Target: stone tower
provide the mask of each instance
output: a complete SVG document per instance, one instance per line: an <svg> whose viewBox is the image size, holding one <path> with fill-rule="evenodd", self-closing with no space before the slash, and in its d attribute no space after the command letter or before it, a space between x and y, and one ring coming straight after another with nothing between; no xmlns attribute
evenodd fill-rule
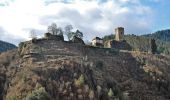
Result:
<svg viewBox="0 0 170 100"><path fill-rule="evenodd" d="M115 29L115 40L117 41L121 41L123 39L124 33L124 28L123 27L119 27Z"/></svg>

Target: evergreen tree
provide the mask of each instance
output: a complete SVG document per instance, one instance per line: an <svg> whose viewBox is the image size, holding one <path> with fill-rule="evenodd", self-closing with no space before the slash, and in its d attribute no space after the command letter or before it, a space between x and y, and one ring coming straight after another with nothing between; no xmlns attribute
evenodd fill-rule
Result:
<svg viewBox="0 0 170 100"><path fill-rule="evenodd" d="M157 51L157 46L155 42L155 39L151 39L151 51L154 55Z"/></svg>

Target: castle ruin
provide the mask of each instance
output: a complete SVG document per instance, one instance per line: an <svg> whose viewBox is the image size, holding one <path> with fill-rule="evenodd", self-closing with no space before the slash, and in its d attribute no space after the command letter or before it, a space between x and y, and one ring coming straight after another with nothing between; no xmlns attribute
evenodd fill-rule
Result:
<svg viewBox="0 0 170 100"><path fill-rule="evenodd" d="M124 28L123 27L119 27L115 29L115 40L118 41L122 41L124 34Z"/></svg>

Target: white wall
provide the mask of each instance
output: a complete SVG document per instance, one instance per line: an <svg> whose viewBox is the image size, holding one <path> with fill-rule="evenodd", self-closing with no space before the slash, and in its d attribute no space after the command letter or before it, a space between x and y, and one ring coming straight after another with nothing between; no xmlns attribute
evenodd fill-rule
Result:
<svg viewBox="0 0 170 100"><path fill-rule="evenodd" d="M92 45L96 45L94 44L99 43L103 44L103 40L92 40Z"/></svg>

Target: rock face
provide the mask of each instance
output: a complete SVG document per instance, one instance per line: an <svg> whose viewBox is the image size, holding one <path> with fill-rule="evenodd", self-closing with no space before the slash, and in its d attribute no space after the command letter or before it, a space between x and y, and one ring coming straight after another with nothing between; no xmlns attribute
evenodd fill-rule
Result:
<svg viewBox="0 0 170 100"><path fill-rule="evenodd" d="M19 49L4 53L0 55L0 73L0 90L0 99L7 100L15 99L18 100L24 100L22 99L31 100L41 98L45 98L51 100L115 100L169 100L170 98L169 91L170 93L170 79L169 75L170 67L170 59L166 57L159 55L155 55L142 53L138 52L118 51L114 49L100 48L91 47L78 43L74 43L52 40L44 40L42 41L38 41L35 43L28 41L19 46ZM11 61L6 65L6 60Z"/></svg>
<svg viewBox="0 0 170 100"><path fill-rule="evenodd" d="M16 48L16 46L12 44L2 41L0 41L0 53L5 51L10 50Z"/></svg>

